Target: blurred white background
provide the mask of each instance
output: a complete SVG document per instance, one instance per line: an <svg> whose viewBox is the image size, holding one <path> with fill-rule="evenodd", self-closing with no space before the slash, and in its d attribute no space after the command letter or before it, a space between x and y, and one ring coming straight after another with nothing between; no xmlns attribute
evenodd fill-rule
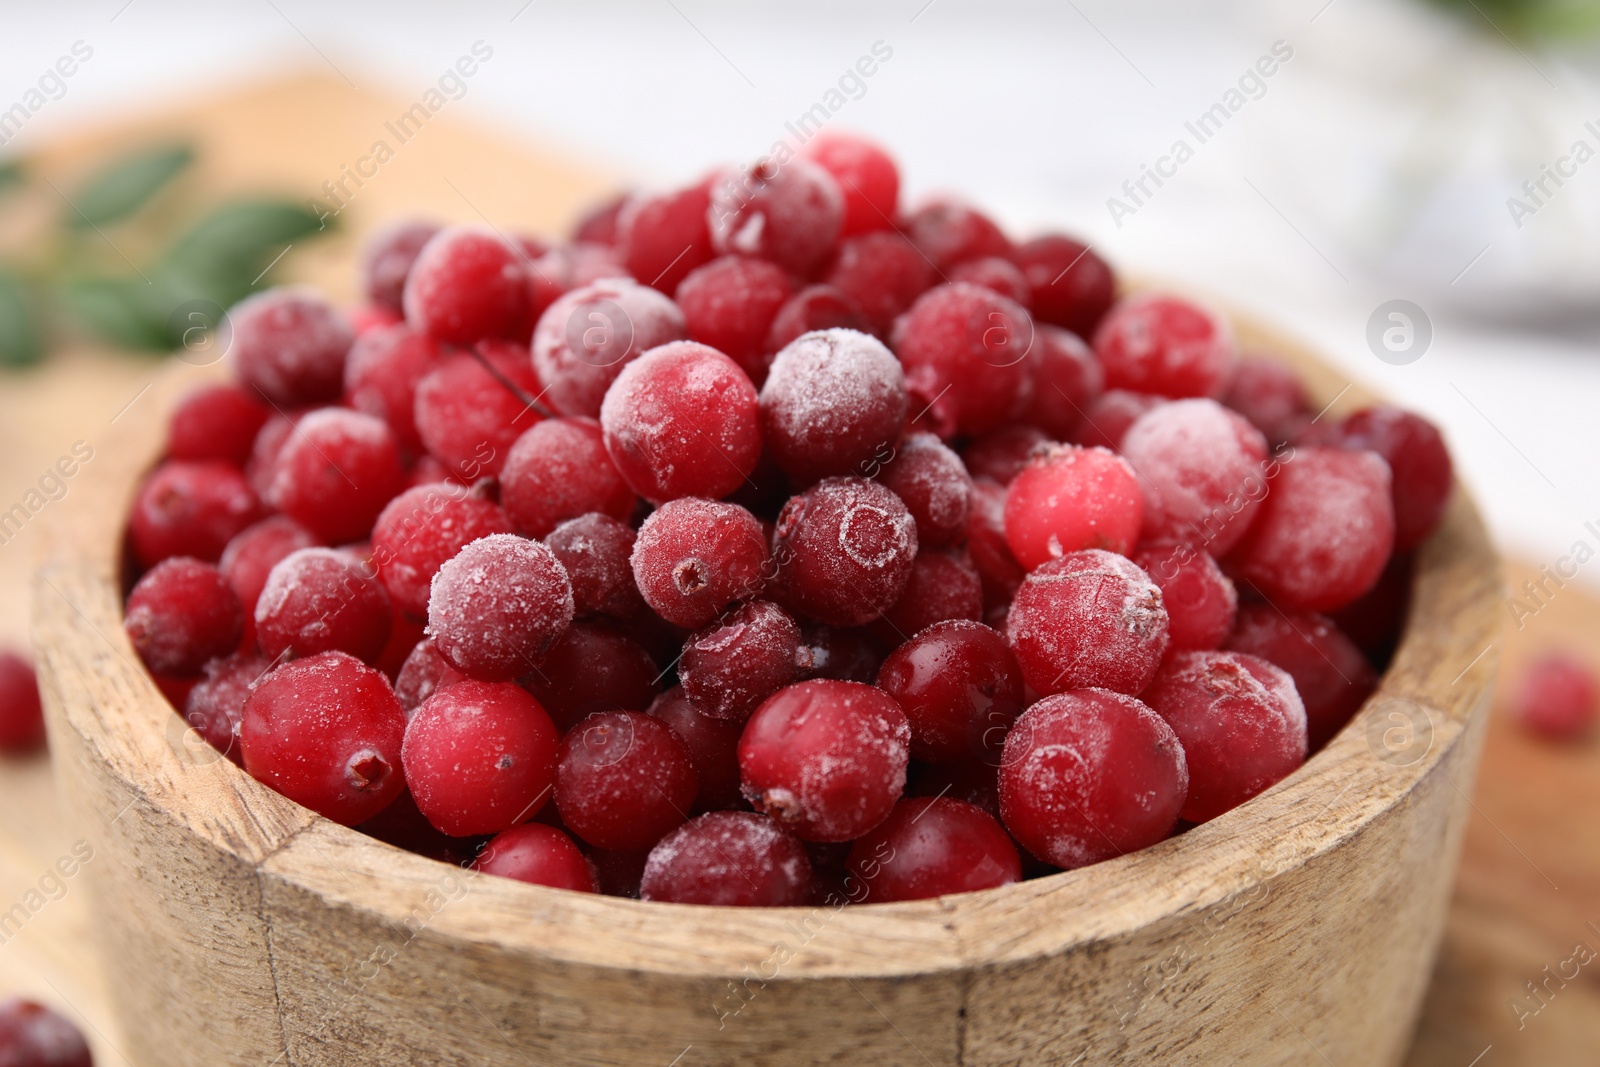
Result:
<svg viewBox="0 0 1600 1067"><path fill-rule="evenodd" d="M1474 4L1460 17L1416 0L1240 0L1230 3L949 0L762 4L682 0L596 4L543 0L426 5L247 0L211 5L112 0L103 4L9 5L0 46L0 108L10 105L79 39L95 49L61 96L36 113L2 153L10 156L81 124L292 67L325 67L354 82L417 96L478 38L496 50L456 109L599 163L642 185L687 179L718 160L757 156L880 40L894 54L832 121L877 135L899 155L912 199L935 188L963 190L1019 234L1047 226L1082 233L1120 269L1210 293L1308 337L1357 379L1425 412L1445 426L1465 481L1483 498L1501 542L1536 563L1556 560L1599 514L1600 161L1590 161L1516 225L1506 201L1583 139L1600 150L1600 66L1594 41L1551 45L1505 38ZM1398 367L1376 359L1365 340L1369 314L1394 297L1416 301L1433 321L1433 344L1418 361ZM1187 129L1275 45L1293 53L1203 145ZM1119 226L1107 206L1181 137L1196 145L1195 156Z"/></svg>

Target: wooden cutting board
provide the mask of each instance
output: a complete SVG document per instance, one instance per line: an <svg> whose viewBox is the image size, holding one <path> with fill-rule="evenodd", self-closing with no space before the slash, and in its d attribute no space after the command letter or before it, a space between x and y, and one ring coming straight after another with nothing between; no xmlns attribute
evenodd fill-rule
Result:
<svg viewBox="0 0 1600 1067"><path fill-rule="evenodd" d="M1600 957L1563 984L1553 977L1581 943L1600 949L1600 742L1561 749L1527 739L1498 710L1491 728L1445 944L1408 1065L1426 1067L1593 1065L1600 1046ZM162 137L188 137L200 148L200 163L187 188L206 200L249 191L312 197L388 135L386 125L410 106L404 96L357 91L338 77L306 74L113 124L53 144L33 157L36 167L64 189L115 151ZM394 216L422 216L553 235L618 184L614 176L475 126L452 103L442 109L351 197L339 236L286 252L282 269L348 300L356 235ZM0 993L23 992L58 1006L80 1022L102 1066L124 1062L106 994L112 983L140 980L97 955L87 897L76 884L76 867L94 842L80 842L60 818L47 760L0 761ZM93 443L114 418L137 417L139 398L158 363L79 344L25 373L0 373L0 511L11 506L77 441ZM1507 678L1538 650L1562 645L1600 662L1600 599L1568 585L1520 631L1509 632L1503 655ZM0 643L25 644L34 528L0 547ZM50 195L0 210L0 240L35 232L62 205ZM1517 586L1532 569L1512 564L1507 574ZM1529 993L1528 982L1541 986L1542 1001Z"/></svg>

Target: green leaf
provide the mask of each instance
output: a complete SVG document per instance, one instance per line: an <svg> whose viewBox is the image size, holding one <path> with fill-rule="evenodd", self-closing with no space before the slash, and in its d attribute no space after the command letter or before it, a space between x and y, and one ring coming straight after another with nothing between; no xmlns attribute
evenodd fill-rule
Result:
<svg viewBox="0 0 1600 1067"><path fill-rule="evenodd" d="M93 333L110 342L128 348L155 350L167 348L167 326L151 285L142 279L108 278L85 278L68 282L64 292L68 312Z"/></svg>
<svg viewBox="0 0 1600 1067"><path fill-rule="evenodd" d="M0 365L19 366L34 363L43 356L43 346L29 291L21 280L10 273L0 272Z"/></svg>
<svg viewBox="0 0 1600 1067"><path fill-rule="evenodd" d="M23 182L25 178L23 167L20 160L13 160L8 162L0 163L0 191L9 187Z"/></svg>
<svg viewBox="0 0 1600 1067"><path fill-rule="evenodd" d="M293 242L326 229L316 213L292 202L268 199L232 202L219 207L173 244L164 261L168 266L190 276L202 278L220 276L219 281L227 281L231 287L247 291L264 269Z"/></svg>
<svg viewBox="0 0 1600 1067"><path fill-rule="evenodd" d="M98 173L79 189L67 214L67 224L76 229L90 228L115 222L132 214L146 203L165 185L192 162L195 153L190 146L179 144L145 149L121 158Z"/></svg>

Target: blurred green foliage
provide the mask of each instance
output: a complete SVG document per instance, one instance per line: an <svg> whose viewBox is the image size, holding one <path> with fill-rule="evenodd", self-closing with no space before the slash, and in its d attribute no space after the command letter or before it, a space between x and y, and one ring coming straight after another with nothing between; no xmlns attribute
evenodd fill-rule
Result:
<svg viewBox="0 0 1600 1067"><path fill-rule="evenodd" d="M1489 24L1483 28L1491 34L1502 33L1511 38L1526 41L1553 40L1586 36L1600 30L1600 0L1431 0L1435 5L1455 11L1468 20Z"/></svg>

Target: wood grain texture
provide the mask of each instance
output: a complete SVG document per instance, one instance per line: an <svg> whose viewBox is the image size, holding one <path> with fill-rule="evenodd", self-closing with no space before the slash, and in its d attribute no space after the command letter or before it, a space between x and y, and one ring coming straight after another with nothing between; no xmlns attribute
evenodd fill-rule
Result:
<svg viewBox="0 0 1600 1067"><path fill-rule="evenodd" d="M152 389L138 418L120 422L75 498L56 511L35 597L36 637L63 784L108 861L86 869L99 894L101 922L122 963L149 980L116 989L127 1054L137 1063L452 1064L880 1063L884 1064L1139 1063L1398 1063L1405 1050L1441 931L1484 726L1500 606L1495 558L1470 502L1459 494L1443 529L1423 550L1408 634L1380 690L1336 741L1274 790L1203 827L1126 858L989 892L934 901L846 908L747 910L644 904L477 877L397 850L311 815L189 741L134 659L119 624L116 526L139 472L159 454L163 412L202 372L178 366ZM1246 327L1247 341L1271 348L1304 371L1317 394L1330 399L1345 386L1289 341ZM211 1025L220 1004L229 1004L230 1029ZM1351 388L1337 407L1361 401Z"/></svg>

